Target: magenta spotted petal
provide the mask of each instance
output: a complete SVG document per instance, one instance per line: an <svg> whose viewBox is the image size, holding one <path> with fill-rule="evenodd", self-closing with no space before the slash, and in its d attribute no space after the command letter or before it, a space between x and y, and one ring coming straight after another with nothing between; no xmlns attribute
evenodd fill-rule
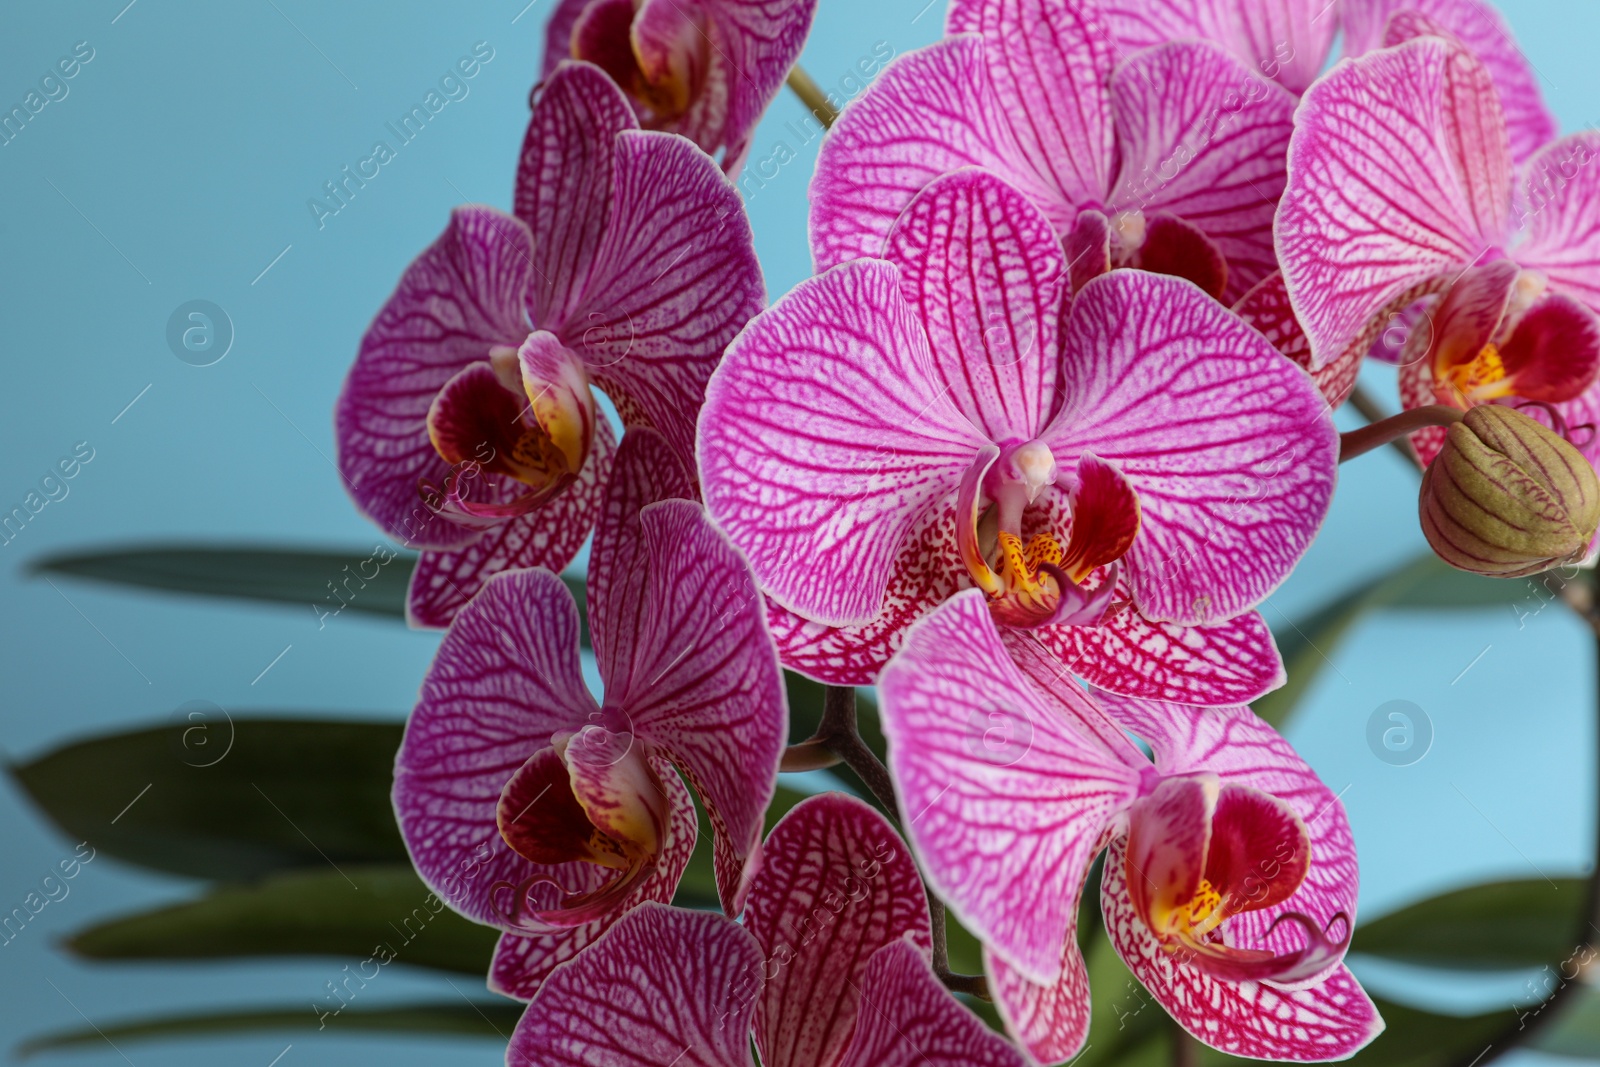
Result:
<svg viewBox="0 0 1600 1067"><path fill-rule="evenodd" d="M612 446L592 391L604 390L628 427L647 426L662 432L686 468L693 465L693 429L706 382L727 343L764 302L749 226L736 192L709 157L679 138L640 131L628 103L602 71L575 62L554 73L537 94L519 169L515 217L482 207L460 208L443 236L411 266L368 332L339 402L337 418L341 470L359 506L398 541L443 553L418 566L409 602L413 622L443 626L492 573L519 566L565 567L593 524Z"/></svg>
<svg viewBox="0 0 1600 1067"><path fill-rule="evenodd" d="M1512 157L1520 164L1557 135L1558 125L1542 100L1538 75L1516 43L1508 25L1496 9L1482 0L1342 0L1342 21L1345 35L1344 54L1355 57L1408 38L1413 30L1428 32L1436 28L1456 37L1489 68L1508 124Z"/></svg>
<svg viewBox="0 0 1600 1067"><path fill-rule="evenodd" d="M884 254L882 242L913 197L938 176L971 165L994 171L1037 205L1071 251L1073 286L1111 266L1132 266L1185 276L1231 302L1273 268L1271 216L1284 183L1284 149L1291 130L1292 97L1213 44L1186 40L1126 58L1093 4L1082 0L962 0L952 5L948 27L954 37L900 58L842 115L823 145L811 191L812 249L819 269L857 258Z"/></svg>
<svg viewBox="0 0 1600 1067"><path fill-rule="evenodd" d="M882 816L862 802L835 792L803 800L777 824L763 846L764 865L751 886L746 923L769 963L755 1018L755 1037L764 1067L807 1067L838 1062L857 1030L876 1031L879 1011L894 1009L892 990L875 986L864 977L878 950L906 939L923 954L931 949L927 900L911 853Z"/></svg>
<svg viewBox="0 0 1600 1067"><path fill-rule="evenodd" d="M758 990L763 963L759 947L749 933L722 916L645 904L618 922L603 939L575 959L555 969L520 1020L509 1042L507 1063L581 1067L602 1063L619 1067L751 1067L748 1030L755 999L739 993L754 978Z"/></svg>
<svg viewBox="0 0 1600 1067"><path fill-rule="evenodd" d="M600 65L623 91L644 127L684 135L709 154L722 153L724 170L735 175L750 149L750 138L765 109L778 94L807 37L815 11L815 0L560 0L547 25L543 72L548 79L563 61L576 57Z"/></svg>
<svg viewBox="0 0 1600 1067"><path fill-rule="evenodd" d="M1129 52L1179 39L1197 37L1220 44L1253 69L1283 85L1288 91L1299 94L1320 74L1340 25L1336 5L1323 0L1104 0L1106 18L1119 43Z"/></svg>

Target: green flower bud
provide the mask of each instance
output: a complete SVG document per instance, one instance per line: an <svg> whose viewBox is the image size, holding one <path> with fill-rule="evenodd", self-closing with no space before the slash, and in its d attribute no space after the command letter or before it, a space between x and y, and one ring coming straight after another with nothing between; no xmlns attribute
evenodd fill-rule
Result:
<svg viewBox="0 0 1600 1067"><path fill-rule="evenodd" d="M1583 559L1600 523L1600 476L1582 454L1564 438L1516 409L1487 403L1470 409L1461 421L1448 426L1444 447L1424 474L1419 501L1421 525L1428 542L1439 557L1456 568L1491 577L1520 577Z"/></svg>

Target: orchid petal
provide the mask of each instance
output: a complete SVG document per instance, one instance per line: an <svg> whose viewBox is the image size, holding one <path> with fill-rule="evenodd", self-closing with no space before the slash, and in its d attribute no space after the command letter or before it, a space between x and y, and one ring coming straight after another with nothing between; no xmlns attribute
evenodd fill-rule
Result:
<svg viewBox="0 0 1600 1067"><path fill-rule="evenodd" d="M1008 125L1020 153L1019 166L1056 194L1045 210L1071 209L1056 222L1069 221L1080 208L1101 200L1110 187L1114 145L1113 119L1106 86L1116 59L1115 44L1091 0L952 0L946 19L949 34L979 33L985 42L984 59L1000 109L997 118Z"/></svg>
<svg viewBox="0 0 1600 1067"><path fill-rule="evenodd" d="M879 681L884 729L890 743L889 761L902 811L908 813L906 831L921 860L930 886L971 930L1030 981L1052 984L1062 971L1062 948L1073 922L1075 902L1109 819L1133 798L1139 773L1110 755L1044 701L1011 662L980 591L968 591L957 596L913 627ZM992 751L983 743L995 717L1014 726L1020 742ZM1053 693L1062 700L1087 702L1068 685Z"/></svg>
<svg viewBox="0 0 1600 1067"><path fill-rule="evenodd" d="M1215 775L1203 774L1191 776L1170 776L1161 781L1150 794L1142 797L1131 807L1123 857L1129 898L1136 914L1162 934L1173 932L1175 914L1186 908L1198 893L1205 870L1212 820L1220 787Z"/></svg>
<svg viewBox="0 0 1600 1067"><path fill-rule="evenodd" d="M728 344L764 303L764 288L748 219L735 189L705 154L682 138L658 132L625 132L616 138L614 196L603 242L595 252L591 277L581 294L575 294L564 338L584 362L592 378L606 391L627 426L649 425L664 435L688 468L694 463L694 428L706 383Z"/></svg>
<svg viewBox="0 0 1600 1067"><path fill-rule="evenodd" d="M1055 982L1040 984L1028 980L992 951L985 948L984 967L995 1006L1007 1029L1038 1063L1053 1064L1071 1060L1084 1047L1090 1024L1090 986L1086 966L1077 944L1076 914L1074 910L1067 941L1063 948L1061 976Z"/></svg>
<svg viewBox="0 0 1600 1067"><path fill-rule="evenodd" d="M981 166L1001 175L1047 209L1054 198L1049 188L1011 162L1021 158L986 71L983 42L974 37L956 37L896 58L862 96L845 108L823 142L810 188L809 234L818 273L848 261L882 255L883 241L901 212L921 187L940 175L967 166Z"/></svg>
<svg viewBox="0 0 1600 1067"><path fill-rule="evenodd" d="M1335 360L1316 370L1312 371L1310 343L1294 313L1281 272L1275 271L1245 293L1234 307L1234 312L1263 334L1273 346L1298 365L1306 369L1332 410L1340 406L1354 389L1364 354L1357 348L1351 347ZM1380 340L1389 336L1387 330Z"/></svg>
<svg viewBox="0 0 1600 1067"><path fill-rule="evenodd" d="M550 745L553 733L580 728L598 709L584 684L579 666L577 610L561 579L545 571L513 571L493 577L459 615L443 639L411 717L396 762L394 802L400 827L418 872L453 908L475 921L504 928L509 925L494 903L492 888L497 882L520 883L537 868L506 846L497 828L496 809L504 785L534 752ZM469 866L483 871L467 880L461 873Z"/></svg>
<svg viewBox="0 0 1600 1067"><path fill-rule="evenodd" d="M1229 942L1237 947L1287 953L1303 945L1306 932L1288 923L1273 926L1285 913L1298 913L1325 927L1342 914L1345 933L1354 926L1359 873L1354 842L1345 811L1337 796L1322 782L1285 739L1245 707L1198 709L1105 695L1103 706L1111 717L1151 745L1158 770L1167 775L1212 772L1226 785L1245 785L1286 803L1302 820L1310 837L1311 856L1307 876L1293 895L1279 904L1235 915L1228 924Z"/></svg>
<svg viewBox="0 0 1600 1067"><path fill-rule="evenodd" d="M1067 399L1042 436L1063 468L1086 450L1115 465L1140 496L1139 536L1123 562L1137 609L1149 620L1197 624L1223 622L1259 604L1287 575L1309 544L1329 506L1336 471L1337 437L1325 402L1301 370L1287 362L1261 335L1181 279L1117 270L1086 285L1075 300L1064 330L1060 391Z"/></svg>
<svg viewBox="0 0 1600 1067"><path fill-rule="evenodd" d="M758 852L764 812L776 788L778 765L788 733L787 708L781 674L765 623L760 594L740 554L711 523L697 503L673 500L652 504L639 513L643 534L647 610L631 632L622 632L609 617L595 616L594 627L607 632L608 648L631 642L636 648L624 674L605 677L608 705L622 709L637 736L668 756L695 787L715 831L729 849L723 872L739 877L718 879L725 910L737 915ZM613 655L613 669L625 665Z"/></svg>
<svg viewBox="0 0 1600 1067"><path fill-rule="evenodd" d="M761 586L780 604L828 625L859 625L871 621L883 607L891 564L926 511L952 497L962 474L987 442L956 409L933 372L926 335L899 293L899 272L880 260L844 265L803 283L755 320L737 337L711 381L700 423L699 463L708 509L748 558Z"/></svg>
<svg viewBox="0 0 1600 1067"><path fill-rule="evenodd" d="M1217 43L1258 72L1281 83L1289 92L1300 94L1321 72L1340 24L1325 0L1173 0L1105 0L1107 23L1127 53L1191 36Z"/></svg>
<svg viewBox="0 0 1600 1067"><path fill-rule="evenodd" d="M620 913L579 925L530 933L503 931L494 951L487 984L493 992L524 1001L531 999L554 968L571 959L601 937L618 918ZM638 885L630 900L639 903L650 901L669 903L674 895L695 847L697 831L695 809L684 784L664 761L657 761L661 781L671 798L672 823L654 867Z"/></svg>
<svg viewBox="0 0 1600 1067"><path fill-rule="evenodd" d="M1595 380L1600 364L1600 318L1586 306L1560 293L1551 293L1534 305L1519 321L1510 338L1499 349L1508 378L1513 382L1516 396L1531 400L1552 403L1571 400L1585 392Z"/></svg>
<svg viewBox="0 0 1600 1067"><path fill-rule="evenodd" d="M419 495L420 482L442 483L452 469L430 441L425 422L431 405L445 384L471 364L486 360L493 345L520 346L528 333L523 302L532 276L529 233L519 221L488 207L469 206L456 209L443 234L406 269L396 289L368 329L339 399L335 415L340 472L358 506L392 537L406 544L437 548L455 548L474 540L478 531L445 520L425 506Z"/></svg>
<svg viewBox="0 0 1600 1067"><path fill-rule="evenodd" d="M554 10L549 16L545 30L545 46L540 77L541 83L549 78L562 61L572 59L572 44L573 30L579 19L592 0L558 0Z"/></svg>
<svg viewBox="0 0 1600 1067"><path fill-rule="evenodd" d="M874 1016L885 1008L887 990L870 988L863 976L876 952L907 938L924 953L931 949L928 903L913 859L888 822L867 804L836 792L810 797L790 811L771 832L763 847L764 866L751 884L745 927L754 935L770 967L755 1017L755 1038L764 1067L800 1067L837 1063L857 1029L876 1030Z"/></svg>
<svg viewBox="0 0 1600 1067"><path fill-rule="evenodd" d="M1089 280L1111 271L1110 224L1106 215L1098 209L1086 208L1079 212L1064 242L1068 260L1071 289L1074 296Z"/></svg>
<svg viewBox="0 0 1600 1067"><path fill-rule="evenodd" d="M1025 196L988 172L965 168L928 183L900 216L886 242L883 257L900 268L900 290L927 332L935 371L957 408L992 440L1032 439L1045 424L1054 395L1059 311L1067 278L1060 245L1048 219Z"/></svg>
<svg viewBox="0 0 1600 1067"><path fill-rule="evenodd" d="M748 1027L755 1000L747 988L759 984L762 962L759 947L746 931L722 916L645 904L631 912L588 950L553 970L517 1025L507 1051L507 1062L565 1067L590 1067L598 1061L614 1067L750 1067Z"/></svg>
<svg viewBox="0 0 1600 1067"><path fill-rule="evenodd" d="M815 16L817 0L704 0L704 7L716 28L716 57L729 69L725 76L728 84L722 135L725 154L722 168L730 174L736 174L750 146L751 137L765 110L783 88L785 80L800 55Z"/></svg>
<svg viewBox="0 0 1600 1067"><path fill-rule="evenodd" d="M1344 54L1354 56L1399 43L1416 34L1398 28L1396 15L1419 16L1454 36L1489 69L1506 119L1512 156L1519 164L1555 137L1559 127L1542 100L1538 75L1518 46L1503 18L1492 6L1479 0L1343 0Z"/></svg>
<svg viewBox="0 0 1600 1067"><path fill-rule="evenodd" d="M920 948L902 940L879 949L868 964L859 987L863 1007L850 1048L838 1063L839 1067L1025 1067L1026 1062L1013 1046L991 1031L943 987ZM806 1063L827 1063L820 1059Z"/></svg>
<svg viewBox="0 0 1600 1067"><path fill-rule="evenodd" d="M1496 98L1482 68L1459 47L1437 38L1422 38L1344 63L1308 91L1297 113L1289 160L1289 180L1276 221L1277 247L1289 293L1311 343L1313 369L1324 367L1354 345L1364 351L1386 325L1385 315L1403 310L1425 293L1438 291L1483 252L1505 245L1510 198L1509 155Z"/></svg>
<svg viewBox="0 0 1600 1067"><path fill-rule="evenodd" d="M1426 351L1428 367L1437 376L1458 365L1471 364L1485 346L1493 341L1510 302L1519 271L1517 265L1503 258L1488 263L1466 268L1444 294L1438 306L1429 316L1429 328L1414 335L1414 344L1403 353L1407 359L1417 350Z"/></svg>
<svg viewBox="0 0 1600 1067"><path fill-rule="evenodd" d="M1102 889L1102 905L1108 936L1130 970L1184 1029L1203 1044L1233 1055L1274 1060L1321 1061L1345 1059L1370 1042L1383 1028L1383 1022L1369 998L1346 967L1339 965L1320 984L1292 991L1257 981L1231 981L1214 977L1170 951L1143 924L1129 899L1123 860L1123 842L1114 840L1107 854Z"/></svg>
<svg viewBox="0 0 1600 1067"><path fill-rule="evenodd" d="M527 263L535 275L528 300L534 324L556 333L575 348L569 329L576 305L586 290L612 209L614 182L613 174L618 132L638 128L630 104L607 75L589 63L571 62L559 66L538 89L517 172L514 211L532 233L532 248Z"/></svg>
<svg viewBox="0 0 1600 1067"><path fill-rule="evenodd" d="M1594 165L1600 154L1600 133L1584 132L1553 143L1531 158L1524 173L1523 198L1527 205L1526 240L1514 252L1519 265L1543 272L1554 288L1581 301L1592 310L1600 314L1600 168Z"/></svg>
<svg viewBox="0 0 1600 1067"><path fill-rule="evenodd" d="M1166 212L1199 230L1227 261L1227 290L1218 295L1231 302L1276 268L1272 229L1274 213L1285 183L1285 158L1293 124L1294 98L1283 88L1263 78L1216 46L1193 41L1167 44L1137 54L1118 68L1111 81L1111 103L1119 136L1121 171L1110 198L1113 211Z"/></svg>

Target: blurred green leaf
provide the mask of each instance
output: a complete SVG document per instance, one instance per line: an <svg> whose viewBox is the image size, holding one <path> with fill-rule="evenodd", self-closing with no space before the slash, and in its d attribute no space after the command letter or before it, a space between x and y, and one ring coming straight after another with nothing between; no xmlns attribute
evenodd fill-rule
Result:
<svg viewBox="0 0 1600 1067"><path fill-rule="evenodd" d="M1350 950L1411 964L1465 970L1509 970L1558 964L1572 953L1581 929L1588 890L1586 878L1568 877L1497 882L1471 886L1428 898L1358 926Z"/></svg>
<svg viewBox="0 0 1600 1067"><path fill-rule="evenodd" d="M1354 587L1306 616L1291 621L1280 615L1268 618L1287 671L1288 683L1254 702L1253 710L1268 722L1281 728L1335 654L1338 645L1364 613L1383 608L1402 610L1506 607L1522 615L1538 611L1554 597L1560 579L1552 575L1516 580L1486 578L1453 569L1429 553Z"/></svg>
<svg viewBox="0 0 1600 1067"><path fill-rule="evenodd" d="M475 1003L427 1003L377 1009L348 1007L338 1014L321 1017L309 1007L207 1013L149 1018L40 1035L18 1046L17 1054L26 1057L43 1051L102 1044L106 1040L124 1042L258 1033L265 1031L317 1031L325 1024L326 1030L343 1033L365 1032L378 1034L456 1036L507 1040L525 1006L505 1001Z"/></svg>
<svg viewBox="0 0 1600 1067"><path fill-rule="evenodd" d="M1573 990L1571 1000L1556 1010L1560 1013L1537 1034L1531 1046L1539 1052L1591 1061L1600 1060L1600 990L1588 987Z"/></svg>
<svg viewBox="0 0 1600 1067"><path fill-rule="evenodd" d="M250 881L286 868L382 862L408 862L389 802L394 760L403 733L400 723L314 721L256 717L229 718L223 715L74 742L9 770L37 805L70 837L127 862L180 875L229 881Z"/></svg>
<svg viewBox="0 0 1600 1067"><path fill-rule="evenodd" d="M458 916L430 891L409 866L353 866L279 875L252 886L223 886L196 900L104 922L73 935L65 945L79 956L99 960L191 959L304 955L348 957L358 961L392 953L393 961L475 975L486 975L498 932Z"/></svg>

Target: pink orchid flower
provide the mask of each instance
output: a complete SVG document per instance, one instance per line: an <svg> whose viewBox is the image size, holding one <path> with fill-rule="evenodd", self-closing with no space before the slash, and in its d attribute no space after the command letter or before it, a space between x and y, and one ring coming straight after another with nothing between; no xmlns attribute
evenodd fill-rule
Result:
<svg viewBox="0 0 1600 1067"><path fill-rule="evenodd" d="M1025 1067L1023 1056L958 1003L940 984L929 965L930 929L926 896L908 851L884 818L860 802L836 793L812 797L796 806L773 830L764 847L764 865L751 887L747 920L742 926L719 916L648 905L638 908L574 961L557 968L534 997L510 1041L508 1064L587 1065L601 1062L623 1067L752 1067L751 1032L763 1067Z"/></svg>
<svg viewBox="0 0 1600 1067"><path fill-rule="evenodd" d="M1002 624L1034 632L1067 664L1107 690L1201 704L1238 703L1282 683L1282 666L1265 625L1252 609L1283 580L1308 545L1330 503L1338 446L1327 408L1310 381L1252 330L1186 280L1121 270L1088 283L1064 311L1067 266L1048 219L1029 199L991 174L969 168L935 180L912 201L874 258L847 263L803 283L745 328L712 378L700 427L700 469L709 510L744 552L773 603L772 622L785 665L831 684L868 684L896 646L905 626L962 588L981 587Z"/></svg>
<svg viewBox="0 0 1600 1067"><path fill-rule="evenodd" d="M736 175L750 149L751 137L761 116L780 90L803 47L815 14L816 0L560 0L547 25L543 78L550 78L565 59L589 60L606 72L624 92L644 128L683 134L713 156L721 150L725 172Z"/></svg>
<svg viewBox="0 0 1600 1067"><path fill-rule="evenodd" d="M1011 1033L1041 1062L1069 1059L1085 1041L1089 1019L1089 980L1076 941L1077 904L1093 857L1107 850L1100 900L1108 934L1122 960L1176 1021L1200 1042L1236 1056L1317 1062L1348 1057L1382 1031L1376 1009L1341 960L1354 920L1358 873L1353 841L1341 804L1282 738L1244 707L1202 710L1113 698L1103 709L1037 648L1011 659L980 596L964 592L915 626L878 684L892 772L908 835L932 890L983 941L991 991ZM1153 763L1127 738L1125 728L1152 746Z"/></svg>
<svg viewBox="0 0 1600 1067"><path fill-rule="evenodd" d="M1389 332L1402 335L1401 397L1407 408L1439 404L1464 408L1484 402L1538 403L1559 429L1600 422L1600 223L1600 174L1593 165L1600 137L1590 132L1557 141L1535 154L1519 174L1512 164L1505 123L1489 69L1453 40L1427 34L1343 64L1309 90L1300 110L1290 156L1290 181L1276 224L1286 290L1306 334L1313 367L1358 358ZM1435 427L1412 436L1425 463L1436 454L1444 433ZM1600 458L1600 443L1592 431L1578 443L1592 459Z"/></svg>
<svg viewBox="0 0 1600 1067"><path fill-rule="evenodd" d="M589 624L605 698L597 705L579 672L578 611L562 580L546 570L516 570L493 577L451 624L427 677L397 758L394 802L403 835L421 877L463 916L502 929L490 985L525 997L554 966L597 938L622 912L644 900L669 901L694 847L697 816L680 774L691 783L712 822L719 894L736 915L757 864L763 813L773 794L788 723L784 691L757 589L741 557L691 500L680 499L691 487L663 439L642 428L625 434L591 551L588 587Z"/></svg>
<svg viewBox="0 0 1600 1067"><path fill-rule="evenodd" d="M818 270L877 253L892 224L919 189L942 174L973 164L993 171L1031 197L1067 243L1074 288L1115 266L1135 267L1186 277L1230 304L1275 267L1271 230L1273 212L1284 183L1285 150L1292 127L1293 96L1211 43L1187 40L1122 57L1093 0L952 0L945 41L901 57L842 115L823 144L812 186L811 238Z"/></svg>
<svg viewBox="0 0 1600 1067"><path fill-rule="evenodd" d="M572 559L592 528L615 444L592 388L604 389L628 426L654 426L691 466L693 430L705 383L728 341L765 302L748 223L736 192L710 159L682 137L639 131L627 101L597 68L574 62L551 77L536 102L523 150L513 216L482 206L459 207L443 235L411 265L364 338L335 414L342 475L360 508L392 537L424 549L409 590L408 614L415 625L444 626L492 573L535 565L559 571Z"/></svg>

